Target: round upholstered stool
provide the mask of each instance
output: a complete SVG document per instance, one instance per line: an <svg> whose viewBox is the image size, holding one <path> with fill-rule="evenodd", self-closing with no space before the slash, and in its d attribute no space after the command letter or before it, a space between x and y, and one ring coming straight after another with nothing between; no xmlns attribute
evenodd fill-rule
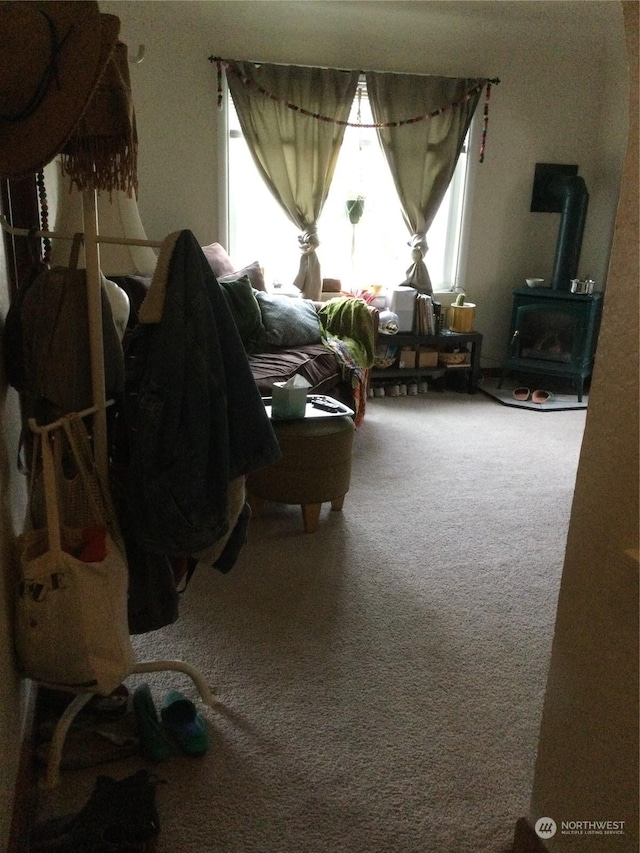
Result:
<svg viewBox="0 0 640 853"><path fill-rule="evenodd" d="M317 528L322 503L330 501L332 510L338 511L342 509L345 495L349 489L354 428L352 418L346 416L327 418L310 418L294 421L272 421L282 454L281 459L275 463L250 474L247 479L248 500L254 516L259 518L265 500L289 504L301 504L305 532L314 532Z"/></svg>

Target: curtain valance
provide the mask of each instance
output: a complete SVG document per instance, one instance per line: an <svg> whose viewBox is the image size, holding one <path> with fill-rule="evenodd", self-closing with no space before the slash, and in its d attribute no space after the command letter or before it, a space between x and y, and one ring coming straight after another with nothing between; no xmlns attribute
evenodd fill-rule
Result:
<svg viewBox="0 0 640 853"><path fill-rule="evenodd" d="M407 126L434 118L451 109L463 105L472 99L476 104L481 91L485 91L483 118L484 122L480 150L480 163L484 160L488 124L489 106L492 86L500 83L500 78L479 78L469 81L469 88L454 98L427 112L384 122L380 121L369 123L355 122L319 113L285 99L256 82L250 75L243 74L242 68L251 65L261 67L267 63L249 63L226 59L212 55L207 58L217 66L217 100L218 108L222 107L223 100L222 77L223 72L237 76L245 87L253 88L265 98L283 103L286 108L319 121L338 124L348 127L367 128L391 128ZM399 77L411 80L422 81L430 79L427 75L411 75L394 72L379 72L347 71L348 74L357 73L361 78L373 74L380 76ZM459 78L432 78L443 80L450 79L452 83ZM301 69L306 66L282 66Z"/></svg>

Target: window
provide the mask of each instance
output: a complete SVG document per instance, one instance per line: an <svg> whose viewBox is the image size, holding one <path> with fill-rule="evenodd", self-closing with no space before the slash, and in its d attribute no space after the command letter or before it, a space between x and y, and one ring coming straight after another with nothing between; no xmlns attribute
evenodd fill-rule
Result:
<svg viewBox="0 0 640 853"><path fill-rule="evenodd" d="M401 283L411 260L407 243L409 235L388 167L374 128L347 127L330 192L318 224L319 247L317 251L323 277L340 279L344 290L353 290L375 284L387 286ZM239 264L259 260L264 267L266 282L292 282L298 270L297 228L286 216L260 177L243 138L231 97L227 95L228 123L229 253ZM429 250L425 259L434 290L452 290L456 283L468 151L468 138L459 157L454 176L427 236ZM362 81L352 108L350 122L373 123L365 85ZM346 202L359 196L364 198L363 214L358 224L352 224L348 218Z"/></svg>

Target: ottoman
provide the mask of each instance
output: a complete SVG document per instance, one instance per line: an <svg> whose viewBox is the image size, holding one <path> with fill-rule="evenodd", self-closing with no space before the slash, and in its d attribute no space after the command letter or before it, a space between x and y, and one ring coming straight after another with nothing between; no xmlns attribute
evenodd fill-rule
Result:
<svg viewBox="0 0 640 853"><path fill-rule="evenodd" d="M260 517L265 500L289 504L301 504L304 530L310 533L316 531L322 502L330 501L332 510L341 511L350 483L351 465L354 424L349 415L323 418L308 418L292 421L272 421L282 454L281 459L275 463L252 473L247 478L247 497L253 514L256 518Z"/></svg>

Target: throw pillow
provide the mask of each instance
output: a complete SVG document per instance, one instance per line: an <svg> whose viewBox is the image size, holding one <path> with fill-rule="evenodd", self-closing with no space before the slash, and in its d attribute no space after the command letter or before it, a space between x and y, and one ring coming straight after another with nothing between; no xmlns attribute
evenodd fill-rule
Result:
<svg viewBox="0 0 640 853"><path fill-rule="evenodd" d="M221 244L215 242L207 246L201 248L214 274L217 278L234 272L234 265L225 249Z"/></svg>
<svg viewBox="0 0 640 853"><path fill-rule="evenodd" d="M229 273L222 273L218 280L229 280L233 278L239 278L244 275L248 276L252 286L255 290L262 291L266 291L266 287L263 273L258 261L255 261L242 269Z"/></svg>
<svg viewBox="0 0 640 853"><path fill-rule="evenodd" d="M302 346L321 342L321 325L316 309L310 301L301 299L294 299L284 296L276 296L263 292L257 291L255 295L259 304L262 316L262 322L266 331L266 337L269 344L280 347L289 347Z"/></svg>
<svg viewBox="0 0 640 853"><path fill-rule="evenodd" d="M236 279L220 280L219 283L237 327L247 354L256 353L264 350L267 342L266 332L262 322L261 311L248 277L244 275Z"/></svg>

